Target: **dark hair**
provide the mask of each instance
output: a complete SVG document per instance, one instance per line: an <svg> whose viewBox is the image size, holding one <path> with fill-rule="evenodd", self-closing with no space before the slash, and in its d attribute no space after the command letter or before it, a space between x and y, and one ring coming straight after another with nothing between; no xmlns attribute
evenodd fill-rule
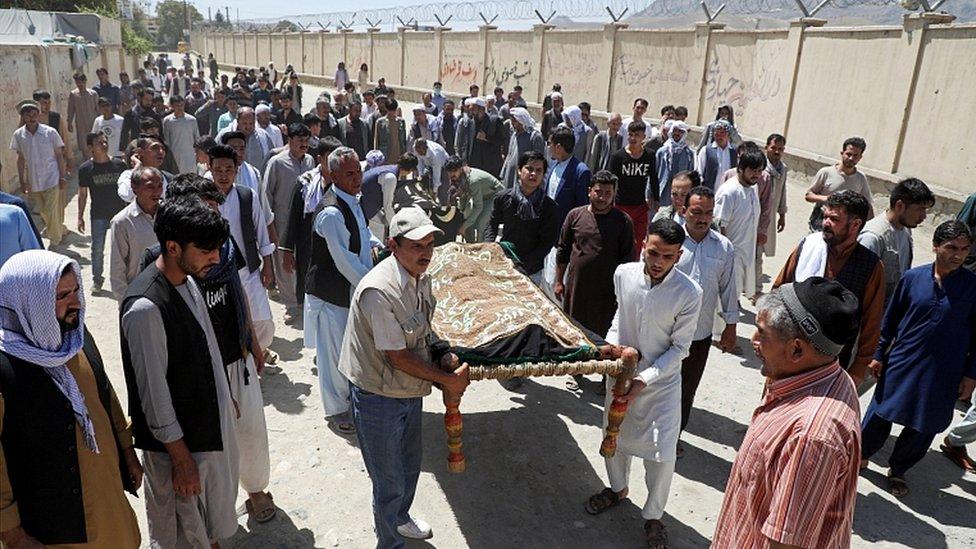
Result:
<svg viewBox="0 0 976 549"><path fill-rule="evenodd" d="M765 155L761 149L753 144L753 147L745 146L740 147L737 163L737 168L740 172L746 169L764 169L768 163Z"/></svg>
<svg viewBox="0 0 976 549"><path fill-rule="evenodd" d="M111 106L111 102L106 98L100 96L97 100L97 105L99 108L103 106Z"/></svg>
<svg viewBox="0 0 976 549"><path fill-rule="evenodd" d="M592 109L591 104L585 101L578 103L578 107L581 111L590 112Z"/></svg>
<svg viewBox="0 0 976 549"><path fill-rule="evenodd" d="M552 87L553 90L556 91L561 91L561 84L559 83L554 83Z"/></svg>
<svg viewBox="0 0 976 549"><path fill-rule="evenodd" d="M520 85L515 85L513 89L515 91L522 91L523 89L524 88Z"/></svg>
<svg viewBox="0 0 976 549"><path fill-rule="evenodd" d="M464 161L457 155L453 155L444 163L443 169L448 172L455 171L462 168L464 165Z"/></svg>
<svg viewBox="0 0 976 549"><path fill-rule="evenodd" d="M573 132L570 128L564 127L556 127L549 136L549 141L553 144L558 145L565 151L571 153L574 149L576 140Z"/></svg>
<svg viewBox="0 0 976 549"><path fill-rule="evenodd" d="M166 191L166 199L171 200L187 196L196 196L209 201L213 201L222 205L226 198L213 181L205 178L194 173L184 173L174 178L168 185Z"/></svg>
<svg viewBox="0 0 976 549"><path fill-rule="evenodd" d="M496 93L500 92L504 93L504 89L501 87L495 87L493 91L493 93Z"/></svg>
<svg viewBox="0 0 976 549"><path fill-rule="evenodd" d="M692 196L698 196L704 198L708 198L714 201L715 197L714 191L710 188L706 186L700 184L693 187L690 191L688 197L689 201Z"/></svg>
<svg viewBox="0 0 976 549"><path fill-rule="evenodd" d="M908 178L899 182L891 192L889 206L893 209L898 201L902 201L907 206L919 204L929 207L933 206L935 202L935 197L933 193L925 183L917 178Z"/></svg>
<svg viewBox="0 0 976 549"><path fill-rule="evenodd" d="M193 146L195 150L199 150L205 153L209 152L210 148L217 145L216 141L211 135L205 135L200 137L195 141Z"/></svg>
<svg viewBox="0 0 976 549"><path fill-rule="evenodd" d="M632 120L628 125L627 129L628 133L635 132L641 132L646 133L646 124L641 120Z"/></svg>
<svg viewBox="0 0 976 549"><path fill-rule="evenodd" d="M848 218L857 218L861 220L862 224L867 221L870 206L867 199L859 193L849 190L842 190L829 195L823 206L834 208L840 207L844 209L847 214Z"/></svg>
<svg viewBox="0 0 976 549"><path fill-rule="evenodd" d="M331 135L320 139L317 145L309 149L309 154L311 154L313 158L319 158L323 156L327 156L337 149L343 146L339 139Z"/></svg>
<svg viewBox="0 0 976 549"><path fill-rule="evenodd" d="M688 179L691 183L693 188L702 185L701 175L697 171L693 170L685 170L679 172L675 174L672 180L677 179Z"/></svg>
<svg viewBox="0 0 976 549"><path fill-rule="evenodd" d="M786 139L783 135L776 133L771 133L766 140L766 145L768 146L773 143L781 143L786 144Z"/></svg>
<svg viewBox="0 0 976 549"><path fill-rule="evenodd" d="M227 145L214 145L207 153L210 159L211 164L212 166L214 160L222 158L234 160L233 161L236 167L238 164L238 159L235 150Z"/></svg>
<svg viewBox="0 0 976 549"><path fill-rule="evenodd" d="M848 146L852 146L860 150L862 154L866 149L866 143L864 139L860 137L850 137L843 142L842 151L845 150Z"/></svg>
<svg viewBox="0 0 976 549"><path fill-rule="evenodd" d="M33 92L32 97L35 101L51 99L51 95L47 90L43 89L38 89Z"/></svg>
<svg viewBox="0 0 976 549"><path fill-rule="evenodd" d="M676 222L670 219L660 219L649 224L647 235L657 235L661 237L665 243L670 245L681 244L685 241L686 235L684 228Z"/></svg>
<svg viewBox="0 0 976 549"><path fill-rule="evenodd" d="M480 86L476 84L471 84L469 87L469 92L473 89L479 89L480 91Z"/></svg>
<svg viewBox="0 0 976 549"><path fill-rule="evenodd" d="M687 117L688 115L688 108L682 105L680 105L675 107L674 112L676 117L678 117L682 116Z"/></svg>
<svg viewBox="0 0 976 549"><path fill-rule="evenodd" d="M246 142L248 137L242 132L238 131L230 131L223 133L220 137L220 145L227 145L230 141L235 139L239 139Z"/></svg>
<svg viewBox="0 0 976 549"><path fill-rule="evenodd" d="M95 141L100 137L105 135L104 132L98 131L100 132L91 132L86 135L86 144L90 147L92 147Z"/></svg>
<svg viewBox="0 0 976 549"><path fill-rule="evenodd" d="M171 104L178 103L182 103L184 102L184 98L182 96L178 95L171 95L169 99L169 103Z"/></svg>
<svg viewBox="0 0 976 549"><path fill-rule="evenodd" d="M419 162L417 157L412 153L409 152L405 153L398 159L397 164L398 168L402 169L411 170L417 169Z"/></svg>
<svg viewBox="0 0 976 549"><path fill-rule="evenodd" d="M454 100L450 99L446 99L443 104L443 105L447 105L449 104L453 106L456 106L456 104Z"/></svg>
<svg viewBox="0 0 976 549"><path fill-rule="evenodd" d="M660 113L662 116L670 112L674 113L675 109L676 108L672 105L669 104L664 106L660 109Z"/></svg>
<svg viewBox="0 0 976 549"><path fill-rule="evenodd" d="M354 89L355 85L351 81L347 81L349 82L346 82L343 88L345 91L349 91L353 89Z"/></svg>
<svg viewBox="0 0 976 549"><path fill-rule="evenodd" d="M288 128L288 137L290 138L295 137L299 138L304 137L311 137L311 132L308 126L302 123L292 123Z"/></svg>
<svg viewBox="0 0 976 549"><path fill-rule="evenodd" d="M518 160L518 169L522 168L530 162L541 161L543 165L544 172L548 167L548 163L545 156L543 154L533 150L529 150L521 155Z"/></svg>
<svg viewBox="0 0 976 549"><path fill-rule="evenodd" d="M155 119L148 117L142 117L140 120L140 133L145 133L145 130L153 128L161 129L159 123Z"/></svg>
<svg viewBox="0 0 976 549"><path fill-rule="evenodd" d="M314 113L311 112L304 115L302 123L309 128L314 125L321 124L323 123L323 119ZM292 135L290 132L288 136Z"/></svg>
<svg viewBox="0 0 976 549"><path fill-rule="evenodd" d="M398 109L399 105L398 102L394 99L388 99L387 108L388 111L394 111L394 112Z"/></svg>
<svg viewBox="0 0 976 549"><path fill-rule="evenodd" d="M948 241L961 237L966 237L972 244L973 236L968 226L962 222L957 220L950 220L942 223L936 228L933 237L933 246L939 246Z"/></svg>
<svg viewBox="0 0 976 549"><path fill-rule="evenodd" d="M597 184L608 185L616 187L618 180L617 176L607 170L599 170L591 178L587 187L590 188Z"/></svg>
<svg viewBox="0 0 976 549"><path fill-rule="evenodd" d="M154 231L161 248L161 255L167 254L166 243L172 240L184 248L191 243L203 250L216 250L227 240L229 233L229 223L217 212L208 207L199 196L185 196L180 198L163 200L159 205L154 220Z"/></svg>
<svg viewBox="0 0 976 549"><path fill-rule="evenodd" d="M639 103L643 103L645 107L646 108L649 104L648 100L641 97L639 97L634 100L633 105L634 106L635 106Z"/></svg>

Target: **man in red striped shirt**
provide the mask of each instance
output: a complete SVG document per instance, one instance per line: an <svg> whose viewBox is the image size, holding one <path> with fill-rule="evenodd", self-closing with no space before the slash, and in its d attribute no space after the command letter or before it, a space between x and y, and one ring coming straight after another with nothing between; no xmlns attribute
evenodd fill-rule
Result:
<svg viewBox="0 0 976 549"><path fill-rule="evenodd" d="M763 403L757 408L737 456L730 475L712 547L741 549L774 547L849 548L859 466L860 448L859 405L854 384L836 360L850 332L857 332L857 298L837 282L814 276L802 282L784 285L760 299L753 345L767 380Z"/></svg>

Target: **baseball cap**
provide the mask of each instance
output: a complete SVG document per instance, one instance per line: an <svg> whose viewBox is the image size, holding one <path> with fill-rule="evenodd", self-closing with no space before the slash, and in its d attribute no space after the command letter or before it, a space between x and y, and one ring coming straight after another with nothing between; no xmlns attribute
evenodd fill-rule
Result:
<svg viewBox="0 0 976 549"><path fill-rule="evenodd" d="M390 224L390 238L402 236L410 240L420 240L433 233L444 233L441 229L437 228L423 210L417 207L412 206L403 208L394 215Z"/></svg>

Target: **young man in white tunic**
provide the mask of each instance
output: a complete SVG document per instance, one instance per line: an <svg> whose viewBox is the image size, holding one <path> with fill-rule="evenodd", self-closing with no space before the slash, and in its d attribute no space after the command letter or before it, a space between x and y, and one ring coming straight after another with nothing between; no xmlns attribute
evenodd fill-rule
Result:
<svg viewBox="0 0 976 549"><path fill-rule="evenodd" d="M163 202L156 213L155 226L162 253L129 286L121 306L122 354L136 447L142 449L145 472L145 498L151 547L216 547L219 540L232 536L237 529L236 502L239 458L234 423L236 413L219 348L204 299L194 277L203 278L219 261L219 249L230 233L226 221L196 196Z"/></svg>
<svg viewBox="0 0 976 549"><path fill-rule="evenodd" d="M599 514L616 505L627 496L633 456L643 459L648 495L641 514L645 521L644 528L649 546L656 549L666 548L668 544L665 527L661 520L668 497L676 458L676 447L680 431L682 387L681 380L682 361L687 355L698 324L702 291L698 284L675 267L681 256L686 233L680 225L668 218L651 223L644 243L641 261L620 265L614 275L614 286L618 307L606 339L609 344L635 347L640 353L636 374L624 399L629 402L629 408L620 428L615 456L605 459L610 486L589 499L585 509L592 514ZM613 380L608 380L606 410L611 409Z"/></svg>
<svg viewBox="0 0 976 549"><path fill-rule="evenodd" d="M735 275L739 290L751 296L754 290L756 277L755 262L760 206L756 185L767 163L766 157L761 149L744 151L739 157L736 177L726 180L716 191L714 216L722 234L731 241L735 249Z"/></svg>

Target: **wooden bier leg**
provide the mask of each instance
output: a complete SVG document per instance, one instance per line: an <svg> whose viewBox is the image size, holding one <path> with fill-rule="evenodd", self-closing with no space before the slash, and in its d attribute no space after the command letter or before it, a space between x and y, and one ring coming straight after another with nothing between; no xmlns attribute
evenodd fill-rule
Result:
<svg viewBox="0 0 976 549"><path fill-rule="evenodd" d="M636 370L638 355L637 350L629 347L609 346L611 347L601 349L601 355L608 355L612 358L622 359L623 368L616 376L616 381L612 391L613 397L608 414L608 420L604 438L601 445L600 454L605 458L614 457L617 446L617 437L629 403L620 397L628 393L630 387L630 383Z"/></svg>
<svg viewBox="0 0 976 549"><path fill-rule="evenodd" d="M459 410L460 398L454 398L446 394L444 394L444 401L446 409L444 419L445 430L447 435L448 457L448 470L452 473L461 473L465 471L466 467L466 460L462 450L462 444L463 422L461 414Z"/></svg>

